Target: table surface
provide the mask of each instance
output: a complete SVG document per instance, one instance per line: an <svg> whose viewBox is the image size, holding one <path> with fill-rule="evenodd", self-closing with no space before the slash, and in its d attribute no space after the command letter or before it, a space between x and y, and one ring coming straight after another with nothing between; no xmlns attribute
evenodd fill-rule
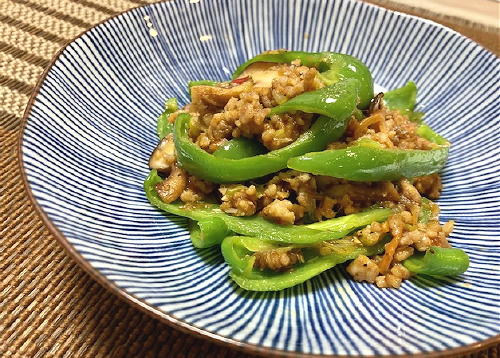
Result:
<svg viewBox="0 0 500 358"><path fill-rule="evenodd" d="M38 79L58 49L80 33L105 19L128 9L156 1L146 0L0 0L0 132L2 140L0 163L0 210L1 214L0 249L0 357L73 357L77 356L106 357L251 357L240 352L187 335L150 317L121 301L103 288L78 267L54 239L34 212L20 178L20 170L17 160L17 142L23 113ZM497 54L499 50L498 30L479 20L444 16L442 12L416 6L414 1L369 0L379 5L436 20L474 39ZM468 357L497 357L499 346L495 345ZM460 4L461 0L445 0L442 4L453 2Z"/></svg>

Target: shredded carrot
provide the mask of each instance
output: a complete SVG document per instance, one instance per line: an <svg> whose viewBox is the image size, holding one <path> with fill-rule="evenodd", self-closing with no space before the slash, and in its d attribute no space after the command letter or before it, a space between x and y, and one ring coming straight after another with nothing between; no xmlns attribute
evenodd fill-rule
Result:
<svg viewBox="0 0 500 358"><path fill-rule="evenodd" d="M385 253L380 263L379 264L379 270L381 274L385 274L387 272L392 261L396 250L399 244L399 237L395 236L385 247Z"/></svg>

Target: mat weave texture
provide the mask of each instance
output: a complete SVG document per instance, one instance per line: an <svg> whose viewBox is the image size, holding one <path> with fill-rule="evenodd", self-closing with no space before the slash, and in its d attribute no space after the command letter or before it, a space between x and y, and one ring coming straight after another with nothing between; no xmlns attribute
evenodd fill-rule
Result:
<svg viewBox="0 0 500 358"><path fill-rule="evenodd" d="M0 181L0 357L241 357L252 357L240 352L189 336L152 318L123 302L103 288L73 262L39 219L29 201L22 183L17 158L17 142L23 113L38 79L53 56L61 47L80 33L109 17L129 9L155 1L130 0L0 0L0 134L1 138ZM497 357L499 346L468 356L476 358ZM499 54L498 41L490 43L490 35L485 35L483 44ZM475 40L481 42L480 32L474 29Z"/></svg>

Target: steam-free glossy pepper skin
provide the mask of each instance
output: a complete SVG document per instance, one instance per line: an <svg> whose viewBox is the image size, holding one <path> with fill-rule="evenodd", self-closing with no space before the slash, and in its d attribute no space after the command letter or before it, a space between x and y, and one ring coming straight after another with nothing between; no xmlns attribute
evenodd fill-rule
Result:
<svg viewBox="0 0 500 358"><path fill-rule="evenodd" d="M241 159L258 155L264 154L268 152L266 148L260 143L255 140L243 137L235 138L228 141L219 147L213 154L216 157L232 159Z"/></svg>
<svg viewBox="0 0 500 358"><path fill-rule="evenodd" d="M405 86L389 91L385 92L383 99L386 106L392 110L401 110L405 112L414 110L416 104L417 92L417 88L414 82L408 81Z"/></svg>
<svg viewBox="0 0 500 358"><path fill-rule="evenodd" d="M352 214L337 217L333 219L330 219L306 225L309 227L317 230L340 231L347 231L363 227L372 223L385 221L388 217L394 213L392 209L386 208L374 208Z"/></svg>
<svg viewBox="0 0 500 358"><path fill-rule="evenodd" d="M288 159L311 151L324 149L328 143L339 138L345 130L346 122L355 108L358 84L356 80L346 80L333 85L334 91L326 97L330 99L331 103L324 103L324 91L319 92L316 97L317 101L311 100L311 93L306 93L308 97L307 106L303 106L305 110L312 113L318 113L328 112L328 117L321 115L313 124L310 129L305 132L294 142L283 148L261 155L240 159L219 158L203 150L191 141L188 135L190 120L190 114L180 113L175 121L174 138L177 154L178 162L184 169L200 178L217 183L240 182L264 176L278 171L285 168ZM301 110L300 95L294 98L293 105L287 105L287 110ZM279 106L274 109L279 111Z"/></svg>
<svg viewBox="0 0 500 358"><path fill-rule="evenodd" d="M448 156L448 146L442 146L436 149L422 150L384 149L375 142L371 141L363 141L358 144L343 149L331 150L306 154L289 160L287 166L289 168L318 175L324 175L356 181L364 182L393 180L428 175L437 172L444 167Z"/></svg>
<svg viewBox="0 0 500 358"><path fill-rule="evenodd" d="M283 272L274 272L267 270L262 271L253 268L255 257L251 254L258 251L273 249L280 246L274 243L249 237L231 236L225 239L222 243L221 248L225 261L230 265L231 269L230 276L238 285L244 289L254 291L276 291L291 287L301 283L333 267L338 264L354 258L361 254L368 255L374 255L382 252L386 240L383 240L377 244L369 247L357 244L347 239L341 239L335 242L332 248L334 252L325 256L320 256L312 249L307 247L294 245L291 247L301 247L305 252L305 262L296 265L290 270Z"/></svg>
<svg viewBox="0 0 500 358"><path fill-rule="evenodd" d="M426 115L422 112L414 111L416 103L417 93L417 88L414 82L409 81L404 86L384 93L383 99L386 106L387 107L392 110L397 110L408 117L411 121L418 123L422 123L422 118Z"/></svg>
<svg viewBox="0 0 500 358"><path fill-rule="evenodd" d="M367 108L373 96L373 80L369 69L359 60L353 56L330 52L321 52L317 53L297 51L282 51L278 53L261 54L256 56L239 66L233 74L233 79L238 78L247 67L256 62L289 63L295 60L299 59L302 65L310 67L316 67L320 73L320 78L327 86L337 82L347 79L354 79L358 81L360 86L359 93L359 108Z"/></svg>
<svg viewBox="0 0 500 358"><path fill-rule="evenodd" d="M214 246L220 244L223 238L224 238L231 234L231 232L228 228L223 219L215 216L196 221L191 221L189 226L190 236L193 246L197 248L206 248Z"/></svg>
<svg viewBox="0 0 500 358"><path fill-rule="evenodd" d="M461 274L465 272L469 265L469 257L463 250L456 248L449 248L435 247L433 246L428 249L425 254L416 254L403 261L403 265L411 272L417 274L422 274L434 276L452 276Z"/></svg>

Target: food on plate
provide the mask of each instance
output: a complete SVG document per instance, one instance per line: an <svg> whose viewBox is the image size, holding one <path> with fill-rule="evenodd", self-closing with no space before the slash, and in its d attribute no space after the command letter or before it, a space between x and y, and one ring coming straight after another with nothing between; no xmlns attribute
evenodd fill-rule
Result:
<svg viewBox="0 0 500 358"><path fill-rule="evenodd" d="M257 55L237 68L231 80L225 82L193 81L188 86L191 102L179 109L175 99L169 99L157 125L159 141L149 160L151 172L143 185L150 203L169 213L189 218L191 239L194 247L203 248L219 245L225 260L231 269L230 276L243 289L259 291L281 290L301 283L341 263L348 262L346 269L354 280L372 283L381 288L396 288L413 275L459 275L467 269L470 260L464 251L451 247L447 239L453 229L454 221L438 222L439 206L431 200L439 199L442 186L439 172L446 164L450 143L423 122L423 113L415 111L417 88L413 82L394 90L374 95L372 77L368 68L353 56L329 52L315 53L279 50Z"/></svg>

